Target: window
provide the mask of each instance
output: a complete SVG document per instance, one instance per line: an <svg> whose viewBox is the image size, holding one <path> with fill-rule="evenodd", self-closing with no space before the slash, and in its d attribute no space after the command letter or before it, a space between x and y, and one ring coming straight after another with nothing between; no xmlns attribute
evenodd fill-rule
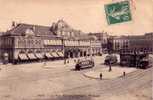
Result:
<svg viewBox="0 0 153 100"><path fill-rule="evenodd" d="M34 35L34 33L32 29L26 29L25 34L26 35Z"/></svg>

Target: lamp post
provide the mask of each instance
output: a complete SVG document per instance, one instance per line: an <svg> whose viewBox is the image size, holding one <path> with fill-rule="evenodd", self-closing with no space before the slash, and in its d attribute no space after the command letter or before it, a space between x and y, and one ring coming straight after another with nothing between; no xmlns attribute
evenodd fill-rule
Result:
<svg viewBox="0 0 153 100"><path fill-rule="evenodd" d="M92 60L92 44L90 39L90 57Z"/></svg>
<svg viewBox="0 0 153 100"><path fill-rule="evenodd" d="M113 71L112 70L111 65L111 54L113 50L113 38L108 38L107 43L107 47L108 53L110 57L108 61L109 68L109 72Z"/></svg>
<svg viewBox="0 0 153 100"><path fill-rule="evenodd" d="M111 54L113 50L113 38L108 38L107 43L107 49L109 54Z"/></svg>
<svg viewBox="0 0 153 100"><path fill-rule="evenodd" d="M65 47L64 38L62 36L62 46L64 57L64 64L66 64L66 53L65 50L66 52Z"/></svg>

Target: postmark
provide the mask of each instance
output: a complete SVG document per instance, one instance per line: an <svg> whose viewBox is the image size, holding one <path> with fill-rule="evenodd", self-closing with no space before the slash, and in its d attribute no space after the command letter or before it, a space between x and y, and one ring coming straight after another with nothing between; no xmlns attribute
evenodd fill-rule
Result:
<svg viewBox="0 0 153 100"><path fill-rule="evenodd" d="M131 14L129 1L120 1L122 2L118 2L110 4L105 5L105 10L107 21L109 25L114 24L120 23L127 22L132 20L132 18Z"/></svg>

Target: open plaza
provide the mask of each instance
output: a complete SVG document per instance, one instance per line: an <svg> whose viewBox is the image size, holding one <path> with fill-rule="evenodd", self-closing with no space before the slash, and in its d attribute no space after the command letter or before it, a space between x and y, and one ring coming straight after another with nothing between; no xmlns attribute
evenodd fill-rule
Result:
<svg viewBox="0 0 153 100"><path fill-rule="evenodd" d="M0 100L153 100L153 22L153 0L64 0L0 0L0 47Z"/></svg>
<svg viewBox="0 0 153 100"><path fill-rule="evenodd" d="M0 100L120 100L152 100L152 68L153 58L152 54L153 46L153 33L145 33L144 35L136 36L111 36L104 32L102 33L85 33L79 30L75 30L70 26L63 20L59 20L50 26L45 26L21 23L12 22L12 28L0 35Z"/></svg>
<svg viewBox="0 0 153 100"><path fill-rule="evenodd" d="M106 53L101 56L94 56L93 58L95 62L95 67L83 69L79 71L75 71L75 64L74 60L78 58L70 59L68 64L64 64L64 60L53 61L39 62L25 64L11 65L13 64L0 65L0 96L1 100L117 100L121 98L125 100L152 100L152 67L147 69L139 69L135 68L121 67L118 65L112 66L112 71L110 72L108 71L109 67L106 65L104 65L104 60ZM103 78L100 80L99 73L103 73ZM125 76L123 76L123 72L126 72ZM84 57L77 59L85 59ZM150 59L153 60L153 58Z"/></svg>

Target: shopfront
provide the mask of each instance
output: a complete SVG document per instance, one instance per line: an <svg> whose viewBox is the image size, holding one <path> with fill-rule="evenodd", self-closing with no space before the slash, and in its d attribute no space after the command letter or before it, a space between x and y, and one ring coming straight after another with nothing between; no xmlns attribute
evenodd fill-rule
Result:
<svg viewBox="0 0 153 100"><path fill-rule="evenodd" d="M96 55L102 55L102 45L100 41L91 41L91 55L95 56Z"/></svg>

